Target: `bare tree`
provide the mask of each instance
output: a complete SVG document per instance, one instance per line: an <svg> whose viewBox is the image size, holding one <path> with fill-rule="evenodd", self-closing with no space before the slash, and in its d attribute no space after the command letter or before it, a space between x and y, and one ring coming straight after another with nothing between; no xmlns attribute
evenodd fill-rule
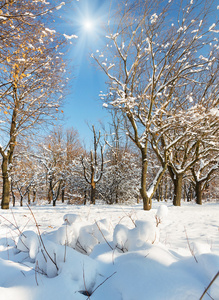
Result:
<svg viewBox="0 0 219 300"><path fill-rule="evenodd" d="M84 178L89 185L90 185L91 191L91 204L95 204L96 198L95 200L96 192L96 184L101 180L103 173L104 160L103 155L103 148L101 144L100 146L100 141L101 135L100 130L97 136L95 128L93 125L92 127L94 141L93 139L93 150L90 151L90 158L86 158L85 156L82 156L81 161L83 168ZM98 147L100 147L100 157L101 161L99 167L98 160Z"/></svg>
<svg viewBox="0 0 219 300"><path fill-rule="evenodd" d="M13 199L13 206L15 206L15 202L17 193L18 192L20 196L20 206L23 206L23 200L26 195L28 196L28 203L29 205L31 201L30 198L30 192L32 189L36 184L38 174L35 160L33 158L31 155L31 149L30 145L24 145L24 141L19 141L14 153L13 166L11 169L10 175L11 187L11 191Z"/></svg>
<svg viewBox="0 0 219 300"><path fill-rule="evenodd" d="M210 43L213 48L217 47L216 28L218 24L216 20L209 28L209 17L216 18L211 12L216 8L214 1L183 1L178 2L170 1L166 4L162 1L151 1L127 1L121 4L117 13L113 16L115 28L111 25L111 19L108 23L109 27L108 42L105 49L96 53L93 57L109 79L109 93L101 98L110 99L105 106L109 105L121 111L126 121L126 130L129 137L140 150L142 163L140 192L143 199L143 208L147 210L151 209L152 198L167 167L171 147L176 143L177 139L166 145L163 152L159 153L159 148L162 143L161 139L153 143L153 147L157 152L160 162L160 167L152 183L148 181L148 165L151 135L159 124L154 122L158 115L164 119L182 107L182 101L177 95L191 82L199 84L195 76L205 71L207 67L216 62L216 58L208 47ZM207 52L207 58L202 54ZM188 103L190 99L184 99ZM159 136L159 130L155 133ZM155 146L156 142L159 147Z"/></svg>
<svg viewBox="0 0 219 300"><path fill-rule="evenodd" d="M63 36L56 34L55 30L47 28L44 22L46 18L45 15L49 10L50 6L46 7L46 1L10 1L2 7L0 13L1 17L0 22L0 52L1 50L0 60L1 68L0 90L1 108L0 115L1 117L0 130L2 134L0 151L2 158L2 166L3 188L1 207L4 209L9 209L9 194L10 188L9 173L10 169L13 164L13 156L18 135L30 134L31 130L38 128L44 124L53 121L62 100L64 88L66 84L65 67L62 57L61 50L65 43L65 40Z"/></svg>
<svg viewBox="0 0 219 300"><path fill-rule="evenodd" d="M205 159L201 159L195 167L194 165L191 169L192 177L192 181L195 191L196 203L200 205L202 204L202 195L203 191L207 188L212 180L216 177L219 167L219 161L218 154L215 155L207 156L206 155Z"/></svg>

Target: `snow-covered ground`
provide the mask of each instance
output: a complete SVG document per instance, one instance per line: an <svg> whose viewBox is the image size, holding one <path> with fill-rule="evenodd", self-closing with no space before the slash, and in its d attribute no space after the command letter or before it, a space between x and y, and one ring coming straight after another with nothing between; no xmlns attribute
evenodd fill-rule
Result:
<svg viewBox="0 0 219 300"><path fill-rule="evenodd" d="M142 210L142 205L126 206L114 205L78 206L62 205L58 204L55 208L49 205L31 206L32 212L26 207L0 211L0 300L82 300L86 299L101 300L167 300L200 299L205 289L219 270L219 203L207 203L201 206L190 203L183 203L181 207L174 207L170 204L154 203L151 211L147 212ZM219 276L205 293L203 299L219 299ZM37 220L38 230L35 223L34 218Z"/></svg>

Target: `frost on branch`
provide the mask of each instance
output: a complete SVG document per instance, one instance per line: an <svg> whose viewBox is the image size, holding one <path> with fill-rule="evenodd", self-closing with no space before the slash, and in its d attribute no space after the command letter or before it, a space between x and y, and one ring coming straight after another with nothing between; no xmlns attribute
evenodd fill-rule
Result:
<svg viewBox="0 0 219 300"><path fill-rule="evenodd" d="M57 10L61 9L64 4L65 6L65 2L61 2L60 5L59 4L56 8Z"/></svg>
<svg viewBox="0 0 219 300"><path fill-rule="evenodd" d="M157 22L158 17L156 13L155 13L150 17L150 21L152 25L153 24Z"/></svg>
<svg viewBox="0 0 219 300"><path fill-rule="evenodd" d="M63 34L63 35L67 40L74 39L78 38L78 36L74 35L75 34L71 35Z"/></svg>

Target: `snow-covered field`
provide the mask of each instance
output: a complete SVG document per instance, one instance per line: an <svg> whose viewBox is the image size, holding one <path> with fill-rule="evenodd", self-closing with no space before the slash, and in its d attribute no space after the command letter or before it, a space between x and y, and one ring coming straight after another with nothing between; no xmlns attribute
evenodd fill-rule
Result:
<svg viewBox="0 0 219 300"><path fill-rule="evenodd" d="M142 210L142 205L126 206L113 205L79 206L62 205L58 204L55 208L47 205L31 206L32 214L28 207L17 207L8 211L0 210L0 300L82 300L86 299L101 300L167 300L200 299L206 288L219 270L219 203L209 203L199 206L191 203L182 205L182 207L174 207L170 204L164 204L154 203L151 211L147 212ZM219 299L219 276L205 293L203 299ZM38 230L35 223L34 218L37 220Z"/></svg>

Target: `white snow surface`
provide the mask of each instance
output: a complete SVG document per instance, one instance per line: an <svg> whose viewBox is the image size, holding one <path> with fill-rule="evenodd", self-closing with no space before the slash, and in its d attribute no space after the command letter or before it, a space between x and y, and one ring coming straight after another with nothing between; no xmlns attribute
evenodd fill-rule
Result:
<svg viewBox="0 0 219 300"><path fill-rule="evenodd" d="M115 205L78 206L59 204L55 207L47 205L34 206L30 207L37 221L37 227L28 207L17 207L7 210L0 210L0 299L15 300L83 300L87 299L96 300L176 300L198 300L219 270L219 203L206 203L201 206L191 203L182 203L182 207L175 207L168 203L164 204L154 202L151 211L142 211L142 205L125 206ZM219 300L219 278L218 276L202 299L212 299Z"/></svg>

